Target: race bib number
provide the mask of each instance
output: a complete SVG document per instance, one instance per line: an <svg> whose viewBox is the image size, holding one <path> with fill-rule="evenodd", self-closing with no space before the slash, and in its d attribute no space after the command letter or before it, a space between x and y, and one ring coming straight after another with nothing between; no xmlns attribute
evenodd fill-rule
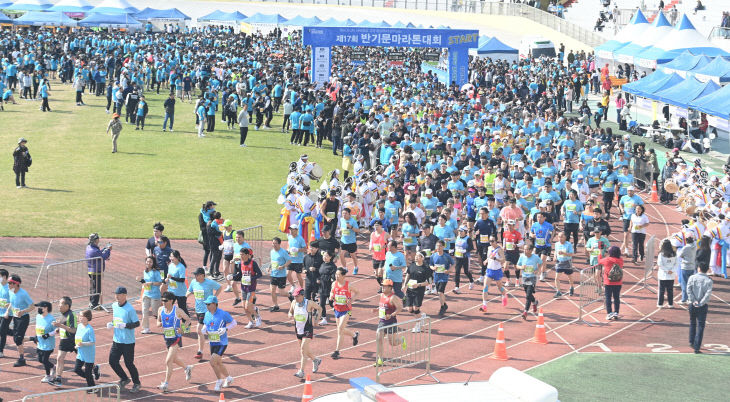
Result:
<svg viewBox="0 0 730 402"><path fill-rule="evenodd" d="M12 312L14 317L19 317L20 309L18 308L12 308Z"/></svg>
<svg viewBox="0 0 730 402"><path fill-rule="evenodd" d="M335 299L334 300L335 304L340 305L346 305L347 303L347 297L344 295L335 295Z"/></svg>
<svg viewBox="0 0 730 402"><path fill-rule="evenodd" d="M600 250L598 249L593 249L592 251L591 249L590 255L593 256L599 256L600 254Z"/></svg>
<svg viewBox="0 0 730 402"><path fill-rule="evenodd" d="M515 243L511 242L506 242L505 246L506 250L510 251L515 250Z"/></svg>
<svg viewBox="0 0 730 402"><path fill-rule="evenodd" d="M427 209L425 210L426 216L431 216L431 214L435 211L432 209Z"/></svg>
<svg viewBox="0 0 730 402"><path fill-rule="evenodd" d="M150 283L145 283L143 286L143 287L145 291L150 291L152 288L152 284Z"/></svg>
<svg viewBox="0 0 730 402"><path fill-rule="evenodd" d="M279 263L275 261L272 261L271 264L271 269L272 271L276 271L279 270Z"/></svg>
<svg viewBox="0 0 730 402"><path fill-rule="evenodd" d="M294 318L296 322L304 323L306 320L307 316L302 314L296 314L295 313Z"/></svg>
<svg viewBox="0 0 730 402"><path fill-rule="evenodd" d="M389 211L391 216L393 217L397 217L398 210L396 209L398 208L390 208Z"/></svg>
<svg viewBox="0 0 730 402"><path fill-rule="evenodd" d="M326 215L328 219L334 219L336 215L335 216L335 212L327 212Z"/></svg>
<svg viewBox="0 0 730 402"><path fill-rule="evenodd" d="M75 337L75 344L76 346L80 346L82 342L82 338L80 337Z"/></svg>
<svg viewBox="0 0 730 402"><path fill-rule="evenodd" d="M524 273L529 274L531 274L535 272L535 267L532 265L526 265L522 267L524 268L523 269Z"/></svg>
<svg viewBox="0 0 730 402"><path fill-rule="evenodd" d="M633 201L629 201L625 203L625 209L633 209L635 207L635 203Z"/></svg>
<svg viewBox="0 0 730 402"><path fill-rule="evenodd" d="M168 284L168 288L171 289L177 289L178 286L177 281L173 280L170 280Z"/></svg>
<svg viewBox="0 0 730 402"><path fill-rule="evenodd" d="M208 338L209 342L220 342L220 334L219 334L216 332L209 332L208 334Z"/></svg>
<svg viewBox="0 0 730 402"><path fill-rule="evenodd" d="M163 334L165 338L174 338L177 336L176 333L175 328L170 327L166 327L164 328L163 329Z"/></svg>
<svg viewBox="0 0 730 402"><path fill-rule="evenodd" d="M415 243L415 239L409 234L404 234L404 238L403 240L404 244L408 245L412 245Z"/></svg>
<svg viewBox="0 0 730 402"><path fill-rule="evenodd" d="M247 286L251 285L251 275L242 275L241 281L242 285L246 285Z"/></svg>
<svg viewBox="0 0 730 402"><path fill-rule="evenodd" d="M116 317L114 317L112 322L114 325L115 326L119 324L124 323L122 318Z"/></svg>
<svg viewBox="0 0 730 402"><path fill-rule="evenodd" d="M194 290L194 298L197 300L203 300L204 298L204 290Z"/></svg>
<svg viewBox="0 0 730 402"><path fill-rule="evenodd" d="M622 182L621 186L626 189L627 188L632 184L629 182Z"/></svg>
<svg viewBox="0 0 730 402"><path fill-rule="evenodd" d="M566 209L568 212L575 213L576 209L577 209L575 204L567 204L566 207Z"/></svg>
<svg viewBox="0 0 730 402"><path fill-rule="evenodd" d="M373 250L376 252L380 252L382 250L382 246L379 244L374 244L373 246Z"/></svg>
<svg viewBox="0 0 730 402"><path fill-rule="evenodd" d="M46 333L44 328L40 327L36 327L35 332L36 332L36 336L42 336Z"/></svg>
<svg viewBox="0 0 730 402"><path fill-rule="evenodd" d="M343 228L341 231L342 236L349 236L352 232L351 230L347 228Z"/></svg>
<svg viewBox="0 0 730 402"><path fill-rule="evenodd" d="M546 241L545 238L536 238L536 245L541 247L546 245Z"/></svg>
<svg viewBox="0 0 730 402"><path fill-rule="evenodd" d="M67 335L68 335L66 330L61 328L59 328L59 334L60 338L65 339L67 339Z"/></svg>
<svg viewBox="0 0 730 402"><path fill-rule="evenodd" d="M408 281L408 288L413 289L417 284L418 283L417 280L412 279Z"/></svg>
<svg viewBox="0 0 730 402"><path fill-rule="evenodd" d="M426 257L430 257L432 254L432 250L430 249L423 249L421 250L425 255Z"/></svg>
<svg viewBox="0 0 730 402"><path fill-rule="evenodd" d="M386 318L386 309L383 307L379 307L379 318L383 320L387 319Z"/></svg>
<svg viewBox="0 0 730 402"><path fill-rule="evenodd" d="M594 182L598 182L599 181L599 177L597 176L593 176L591 177Z"/></svg>
<svg viewBox="0 0 730 402"><path fill-rule="evenodd" d="M290 248L289 251L290 255L293 257L297 257L299 254L298 249L294 248Z"/></svg>
<svg viewBox="0 0 730 402"><path fill-rule="evenodd" d="M455 257L459 258L463 258L466 252L466 249L458 247L455 250Z"/></svg>
<svg viewBox="0 0 730 402"><path fill-rule="evenodd" d="M0 308L2 308L4 309L8 307L9 303L7 299L0 299Z"/></svg>
<svg viewBox="0 0 730 402"><path fill-rule="evenodd" d="M487 235L480 235L479 238L479 242L483 244L485 244L489 242L489 236Z"/></svg>
<svg viewBox="0 0 730 402"><path fill-rule="evenodd" d="M436 268L435 271L437 273L445 273L446 271L446 269L445 264L436 264L435 267Z"/></svg>

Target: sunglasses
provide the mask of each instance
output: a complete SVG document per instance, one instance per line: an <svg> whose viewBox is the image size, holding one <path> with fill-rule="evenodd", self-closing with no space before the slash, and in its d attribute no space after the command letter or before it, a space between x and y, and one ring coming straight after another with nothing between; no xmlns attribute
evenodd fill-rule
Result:
<svg viewBox="0 0 730 402"><path fill-rule="evenodd" d="M162 299L162 302L166 302L165 303L171 300L168 299Z"/></svg>

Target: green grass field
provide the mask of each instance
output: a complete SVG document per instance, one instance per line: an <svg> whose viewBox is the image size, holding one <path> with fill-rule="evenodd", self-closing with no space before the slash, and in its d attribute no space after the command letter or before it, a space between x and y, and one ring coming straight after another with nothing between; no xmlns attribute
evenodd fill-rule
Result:
<svg viewBox="0 0 730 402"><path fill-rule="evenodd" d="M272 122L272 130L256 131L250 127L246 148L240 148L238 129L228 130L217 113L216 131L205 138L197 138L192 104L177 102L174 133L160 131L164 114L162 104L166 96L146 93L150 111L144 131L135 131L131 125L125 124L118 143L118 153L111 154L111 139L105 132L110 116L105 113L106 98L85 95L87 106L75 107L75 93L67 86L53 81L50 102L52 113L41 113L39 101L18 100L18 105L5 105L5 111L0 112L0 142L5 150L0 160L6 170L0 188L0 236L19 236L80 237L97 230L105 237L135 238L148 237L154 222L161 221L166 225L166 234L174 238L197 238L197 215L203 201L214 200L224 217L232 219L235 229L263 224L265 237L276 235L281 206L275 202L288 172L288 165L304 152L323 167L325 174L341 164L341 157L332 156L331 150L290 146L289 135L280 133L282 117L277 114ZM16 189L12 169L12 152L20 136L27 138L33 163L26 178L27 189Z"/></svg>
<svg viewBox="0 0 730 402"><path fill-rule="evenodd" d="M608 353L606 354L571 354L555 361L527 371L527 373L557 388L559 399L564 402L607 401L661 401L666 402L695 400L700 401L718 401L727 400L725 385L726 379L728 356L721 355L667 354L634 354Z"/></svg>

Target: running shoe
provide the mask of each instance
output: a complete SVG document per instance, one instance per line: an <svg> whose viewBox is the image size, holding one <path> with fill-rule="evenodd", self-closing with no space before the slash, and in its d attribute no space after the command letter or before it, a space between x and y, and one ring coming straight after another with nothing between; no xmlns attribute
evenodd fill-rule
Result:
<svg viewBox="0 0 730 402"><path fill-rule="evenodd" d="M537 313L537 310L538 302L539 301L535 300L532 306L533 313Z"/></svg>
<svg viewBox="0 0 730 402"><path fill-rule="evenodd" d="M42 378L41 383L50 383L52 381L50 376L48 375L46 375Z"/></svg>
<svg viewBox="0 0 730 402"><path fill-rule="evenodd" d="M272 312L276 312L280 310L279 306L277 305L278 306L273 306L269 308L269 311Z"/></svg>
<svg viewBox="0 0 730 402"><path fill-rule="evenodd" d="M613 313L609 313L608 315L607 313L606 319L607 321L612 320L613 316Z"/></svg>
<svg viewBox="0 0 730 402"><path fill-rule="evenodd" d="M202 351L198 351L194 356L195 359L202 359L203 356Z"/></svg>
<svg viewBox="0 0 730 402"><path fill-rule="evenodd" d="M459 294L461 293L459 289L459 287L455 287L453 290L453 291L455 294Z"/></svg>
<svg viewBox="0 0 730 402"><path fill-rule="evenodd" d="M232 287L233 286L229 285L225 288L224 292L232 292Z"/></svg>
<svg viewBox="0 0 730 402"><path fill-rule="evenodd" d="M328 324L327 319L323 317L321 321L319 323L320 326L323 326Z"/></svg>
<svg viewBox="0 0 730 402"><path fill-rule="evenodd" d="M141 334L148 334L152 332L149 328L144 328L143 330L142 328Z"/></svg>
<svg viewBox="0 0 730 402"><path fill-rule="evenodd" d="M95 380L99 380L100 376L100 374L99 365L94 365L93 369L93 373Z"/></svg>
<svg viewBox="0 0 730 402"><path fill-rule="evenodd" d="M239 298L236 298L233 303L232 305L235 306L241 303L243 301Z"/></svg>
<svg viewBox="0 0 730 402"><path fill-rule="evenodd" d="M523 319L523 320L527 320L527 311L524 311L521 315Z"/></svg>
<svg viewBox="0 0 730 402"><path fill-rule="evenodd" d="M216 391L216 392L221 390L221 388L223 380L218 379L214 387L214 391Z"/></svg>
<svg viewBox="0 0 730 402"><path fill-rule="evenodd" d="M383 366L383 362L382 358L378 357L374 365L376 367L381 367Z"/></svg>
<svg viewBox="0 0 730 402"><path fill-rule="evenodd" d="M470 283L468 287L469 290L473 290L474 286L474 282L470 282Z"/></svg>
<svg viewBox="0 0 730 402"><path fill-rule="evenodd" d="M505 293L502 297L502 306L505 307L507 306L507 296Z"/></svg>
<svg viewBox="0 0 730 402"><path fill-rule="evenodd" d="M17 367L26 366L26 360L24 359L18 359L13 365L13 367Z"/></svg>
<svg viewBox="0 0 730 402"><path fill-rule="evenodd" d="M569 295L572 296L574 295L574 287L571 286L570 288Z"/></svg>
<svg viewBox="0 0 730 402"><path fill-rule="evenodd" d="M339 359L340 358L340 354L338 350L336 350L331 354L331 358L335 360Z"/></svg>
<svg viewBox="0 0 730 402"><path fill-rule="evenodd" d="M354 266L353 275L357 275L359 271L359 268L356 266L355 268Z"/></svg>
<svg viewBox="0 0 730 402"><path fill-rule="evenodd" d="M312 361L313 367L312 372L314 373L318 372L319 367L322 362L322 359L316 358Z"/></svg>
<svg viewBox="0 0 730 402"><path fill-rule="evenodd" d="M121 379L118 383L120 389L124 389L131 381L128 377L127 379Z"/></svg>
<svg viewBox="0 0 730 402"><path fill-rule="evenodd" d="M262 320L260 315L257 315L255 320L255 324L254 325L256 328L261 327L262 323Z"/></svg>
<svg viewBox="0 0 730 402"><path fill-rule="evenodd" d="M544 281L545 279L545 273L543 272L544 273L540 273L539 278L540 281Z"/></svg>
<svg viewBox="0 0 730 402"><path fill-rule="evenodd" d="M556 291L555 296L554 294L554 298L558 298L562 296L563 295L560 291Z"/></svg>
<svg viewBox="0 0 730 402"><path fill-rule="evenodd" d="M188 382L191 380L192 372L194 366L192 365L187 365L184 370L185 374L185 378Z"/></svg>
<svg viewBox="0 0 730 402"><path fill-rule="evenodd" d="M484 279L483 276L478 277L475 281L475 282L480 283L482 283Z"/></svg>
<svg viewBox="0 0 730 402"><path fill-rule="evenodd" d="M298 378L303 379L305 375L303 371L301 370L300 370L295 373L294 372L294 376Z"/></svg>
<svg viewBox="0 0 730 402"><path fill-rule="evenodd" d="M359 342L358 337L359 339L359 331L355 331L352 342L353 344L353 346L357 346L358 342Z"/></svg>
<svg viewBox="0 0 730 402"><path fill-rule="evenodd" d="M254 327L254 323L250 321L249 321L247 325L243 328L248 329L252 329Z"/></svg>
<svg viewBox="0 0 730 402"><path fill-rule="evenodd" d="M223 387L229 387L233 384L234 378L230 376L227 376L224 382Z"/></svg>
<svg viewBox="0 0 730 402"><path fill-rule="evenodd" d="M417 322L415 326L412 330L412 333L420 333L421 331L421 326L420 322Z"/></svg>
<svg viewBox="0 0 730 402"><path fill-rule="evenodd" d="M141 384L133 384L133 385L129 392L134 394L135 393L139 392L141 389Z"/></svg>
<svg viewBox="0 0 730 402"><path fill-rule="evenodd" d="M164 393L165 393L169 392L168 387L168 383L164 382L157 387Z"/></svg>

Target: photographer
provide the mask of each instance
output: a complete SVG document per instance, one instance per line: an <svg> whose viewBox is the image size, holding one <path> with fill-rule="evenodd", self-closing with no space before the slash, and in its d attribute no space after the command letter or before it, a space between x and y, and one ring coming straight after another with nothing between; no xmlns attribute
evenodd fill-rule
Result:
<svg viewBox="0 0 730 402"><path fill-rule="evenodd" d="M99 307L99 299L100 301L102 275L105 269L105 261L110 258L110 253L112 249L111 243L107 243L106 247L102 249L99 248L100 236L96 233L92 233L89 237L89 241L86 249L85 258L87 259L88 273L90 281L90 288L89 292L90 302L90 309L95 309Z"/></svg>

